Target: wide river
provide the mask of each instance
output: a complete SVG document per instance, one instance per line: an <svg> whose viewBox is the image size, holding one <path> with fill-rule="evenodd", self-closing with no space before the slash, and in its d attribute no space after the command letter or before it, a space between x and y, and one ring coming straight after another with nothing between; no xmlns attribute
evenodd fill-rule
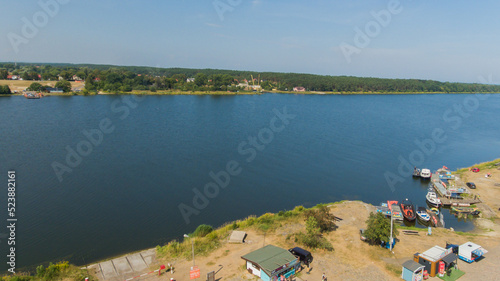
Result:
<svg viewBox="0 0 500 281"><path fill-rule="evenodd" d="M317 204L342 200L361 200L374 204L389 200L411 199L416 205L424 206L427 183L414 179L406 172L415 165L435 170L445 165L451 170L500 157L500 95L475 95L459 94L437 95L302 95L265 94L238 96L146 96L139 100L132 96L47 97L37 100L29 100L22 97L0 97L0 179L2 207L0 214L3 235L0 239L2 270L6 270L7 238L7 171L16 171L16 255L18 268L51 261L68 260L77 264L83 264L129 252L156 246L191 232L201 223L218 226L228 221L292 208L297 205L312 206ZM459 221L445 209L445 226L467 231L473 228L472 222Z"/></svg>

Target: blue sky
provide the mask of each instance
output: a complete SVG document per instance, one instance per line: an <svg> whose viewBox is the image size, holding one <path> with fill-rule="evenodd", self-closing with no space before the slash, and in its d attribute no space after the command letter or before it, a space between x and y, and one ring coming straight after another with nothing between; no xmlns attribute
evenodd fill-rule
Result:
<svg viewBox="0 0 500 281"><path fill-rule="evenodd" d="M185 0L118 1L70 0L10 1L0 0L3 8L0 12L0 61L92 63L97 64L140 65L170 67L209 68L307 73L372 77L430 79L444 81L481 82L478 77L492 76L494 84L500 81L500 18L497 13L500 9L500 1L413 1L407 0L361 1L237 0L211 0L207 1ZM49 16L39 3L57 3L58 11ZM27 20L39 30L31 34L22 33ZM357 45L355 39L359 28L369 40ZM392 15L389 21L377 21L372 12ZM341 48L342 44L355 48L356 52L346 57ZM396 5L397 9L389 9L389 5ZM365 34L371 26L371 36ZM219 13L214 3L219 4Z"/></svg>

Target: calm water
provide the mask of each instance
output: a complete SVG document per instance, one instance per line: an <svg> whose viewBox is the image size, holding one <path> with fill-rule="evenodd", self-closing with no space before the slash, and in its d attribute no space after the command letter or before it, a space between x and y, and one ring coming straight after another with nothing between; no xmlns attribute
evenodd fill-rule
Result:
<svg viewBox="0 0 500 281"><path fill-rule="evenodd" d="M392 191L384 176L387 171L398 176L399 157L421 161L420 166L434 170L444 165L454 169L497 158L500 154L500 124L497 120L500 107L500 96L447 95L338 96L265 94L260 96L149 96L138 102L131 100L126 103L116 96L74 97L49 97L38 100L27 100L21 97L0 98L0 175L2 194L6 195L7 169L15 169L17 177L17 267L64 259L80 264L158 245L192 231L201 223L216 225L250 215L289 209L297 205L311 206L320 203L347 199L364 201L375 204L391 199L411 198L416 205L424 205L427 184L404 175ZM229 161L239 162L240 174L230 178L229 185L208 201L208 206L190 217L190 223L186 224L178 208L180 203L193 206L193 188L203 191L203 187L212 180L208 173L224 170ZM60 183L51 165L56 161L66 165L67 147L74 149L87 137L81 132L99 128L101 121L107 117L115 131L103 135L102 141L69 172L64 174ZM430 139L435 128L441 129L446 139L428 154L419 153L415 141ZM270 137L270 124L277 110L282 111L285 106L289 114L296 115L286 126L278 119L272 128L281 130ZM471 222L459 222L445 211L446 226L470 231ZM258 144L260 150L251 149L248 138L258 136L259 132L268 144ZM6 209L0 212L1 224L6 224ZM463 112L455 112L454 106L467 104ZM1 252L6 254L6 240L2 239ZM2 195L2 206L6 206L6 198Z"/></svg>

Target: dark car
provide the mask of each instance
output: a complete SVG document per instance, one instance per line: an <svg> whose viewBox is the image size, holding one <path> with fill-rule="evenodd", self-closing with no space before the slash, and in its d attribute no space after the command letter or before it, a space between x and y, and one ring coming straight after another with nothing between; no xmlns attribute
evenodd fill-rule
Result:
<svg viewBox="0 0 500 281"><path fill-rule="evenodd" d="M295 256L299 258L300 262L301 262L308 266L313 261L313 257L311 253L310 252L299 247L297 247L289 249L289 252L293 254Z"/></svg>
<svg viewBox="0 0 500 281"><path fill-rule="evenodd" d="M476 189L476 185L472 182L467 182L466 184L469 188L473 189Z"/></svg>

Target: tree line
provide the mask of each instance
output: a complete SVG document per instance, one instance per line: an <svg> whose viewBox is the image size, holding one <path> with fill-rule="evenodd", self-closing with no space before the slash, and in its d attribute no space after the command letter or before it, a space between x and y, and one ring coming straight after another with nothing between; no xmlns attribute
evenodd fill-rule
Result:
<svg viewBox="0 0 500 281"><path fill-rule="evenodd" d="M455 83L430 80L370 78L346 76L333 76L293 73L240 71L235 70L168 68L80 64L56 64L0 63L0 79L6 79L8 74L18 75L25 80L61 80L72 81L75 77L85 81L85 91L129 92L133 90L147 90L151 91L166 90L197 91L236 91L241 90L240 83L251 84L258 84L265 90L269 91L274 89L282 91L292 91L294 87L304 87L307 91L380 93L389 92L429 92L442 93L465 92L500 92L500 85L489 85L474 83Z"/></svg>

